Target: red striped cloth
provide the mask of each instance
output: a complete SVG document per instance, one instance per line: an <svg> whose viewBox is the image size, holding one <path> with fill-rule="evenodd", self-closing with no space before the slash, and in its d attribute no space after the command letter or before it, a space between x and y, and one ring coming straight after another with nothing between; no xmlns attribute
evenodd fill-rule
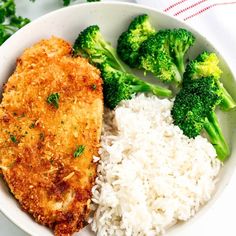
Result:
<svg viewBox="0 0 236 236"><path fill-rule="evenodd" d="M174 16L178 16L183 20L187 20L197 16L199 16L209 10L220 6L224 6L228 5L228 6L236 4L236 1L222 0L170 0L138 0L135 2L145 5L157 8L164 11L165 12Z"/></svg>

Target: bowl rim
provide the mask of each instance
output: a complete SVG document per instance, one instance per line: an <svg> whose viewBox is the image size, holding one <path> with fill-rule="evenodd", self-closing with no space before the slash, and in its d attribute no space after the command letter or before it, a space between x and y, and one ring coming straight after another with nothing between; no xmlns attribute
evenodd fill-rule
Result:
<svg viewBox="0 0 236 236"><path fill-rule="evenodd" d="M222 52L217 49L214 44L207 39L206 36L197 30L192 26L185 21L181 19L175 17L153 7L143 5L138 3L122 2L117 1L115 2L96 2L78 3L74 5L69 6L58 9L45 14L32 21L31 22L20 29L4 42L0 47L0 55L3 48L10 47L12 41L16 40L19 34L21 34L22 30L32 27L34 24L49 18L53 18L55 14L56 15L62 12L71 11L71 9L87 7L95 7L99 5L104 5L112 7L119 6L126 6L130 8L136 8L142 10L146 10L151 11L156 14L159 14L166 17L171 19L185 26L191 31L195 34L203 38L205 42L211 46L217 54L221 56L224 61L226 62L229 72L234 76L234 80L236 80L234 70L232 70L232 66ZM1 204L0 207L0 212L10 221L17 227L27 234L32 235L32 232L25 227L19 222L11 218L7 211L2 209ZM232 173L232 177L233 175L235 173ZM5 182L4 179L3 182ZM224 188L226 187L225 185Z"/></svg>

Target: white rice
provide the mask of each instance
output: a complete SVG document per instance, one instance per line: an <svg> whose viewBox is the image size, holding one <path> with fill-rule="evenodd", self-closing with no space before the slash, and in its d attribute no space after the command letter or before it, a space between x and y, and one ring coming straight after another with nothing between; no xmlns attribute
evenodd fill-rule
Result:
<svg viewBox="0 0 236 236"><path fill-rule="evenodd" d="M166 229L173 225L179 220L186 221L198 211L200 207L210 199L214 189L217 175L222 164L216 158L215 148L204 138L199 136L194 139L187 138L178 127L173 125L170 113L173 102L166 99L159 99L153 96L148 97L142 94L130 100L122 102L113 112L106 110L104 128L102 138L102 147L99 152L101 157L98 167L98 176L93 191L93 206L95 213L91 223L92 229L99 236L131 236L140 235L155 236L164 233Z"/></svg>

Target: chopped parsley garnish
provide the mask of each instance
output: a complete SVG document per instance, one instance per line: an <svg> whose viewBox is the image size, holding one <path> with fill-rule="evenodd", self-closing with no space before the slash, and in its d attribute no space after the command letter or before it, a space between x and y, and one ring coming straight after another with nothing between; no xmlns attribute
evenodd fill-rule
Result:
<svg viewBox="0 0 236 236"><path fill-rule="evenodd" d="M97 87L96 84L92 84L91 86L92 90L96 90Z"/></svg>
<svg viewBox="0 0 236 236"><path fill-rule="evenodd" d="M14 33L19 29L30 22L30 20L26 18L24 18L20 16L16 16L15 8L16 10L16 8L14 0L4 0L0 1L0 46L6 40Z"/></svg>
<svg viewBox="0 0 236 236"><path fill-rule="evenodd" d="M85 149L85 146L83 145L79 145L78 147L77 145L76 151L74 153L74 158L78 157L82 155Z"/></svg>
<svg viewBox="0 0 236 236"><path fill-rule="evenodd" d="M31 123L29 127L30 129L35 128L35 123Z"/></svg>
<svg viewBox="0 0 236 236"><path fill-rule="evenodd" d="M10 137L10 138L13 143L17 143L18 142L15 136L11 134Z"/></svg>
<svg viewBox="0 0 236 236"><path fill-rule="evenodd" d="M57 93L52 93L52 94L48 96L47 100L47 104L48 102L49 104L54 106L54 107L58 109L59 107L59 101L60 95Z"/></svg>
<svg viewBox="0 0 236 236"><path fill-rule="evenodd" d="M44 141L45 137L44 133L40 133L39 137L40 135L39 139L40 138L41 141Z"/></svg>

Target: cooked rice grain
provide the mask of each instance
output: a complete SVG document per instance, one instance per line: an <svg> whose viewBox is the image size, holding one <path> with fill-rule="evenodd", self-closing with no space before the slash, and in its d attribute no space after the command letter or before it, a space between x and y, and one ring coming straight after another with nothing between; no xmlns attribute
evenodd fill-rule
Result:
<svg viewBox="0 0 236 236"><path fill-rule="evenodd" d="M187 138L178 127L174 126L170 113L173 102L166 99L159 99L153 96L148 97L142 94L128 101L123 102L112 112L106 110L104 128L102 138L102 147L99 152L101 157L98 167L98 176L93 191L93 206L96 210L91 223L92 229L99 236L133 236L140 235L155 236L162 233L179 220L186 221L198 211L200 207L210 199L215 187L216 177L220 169L221 165L216 156L215 148L204 138L199 136L194 139Z"/></svg>

